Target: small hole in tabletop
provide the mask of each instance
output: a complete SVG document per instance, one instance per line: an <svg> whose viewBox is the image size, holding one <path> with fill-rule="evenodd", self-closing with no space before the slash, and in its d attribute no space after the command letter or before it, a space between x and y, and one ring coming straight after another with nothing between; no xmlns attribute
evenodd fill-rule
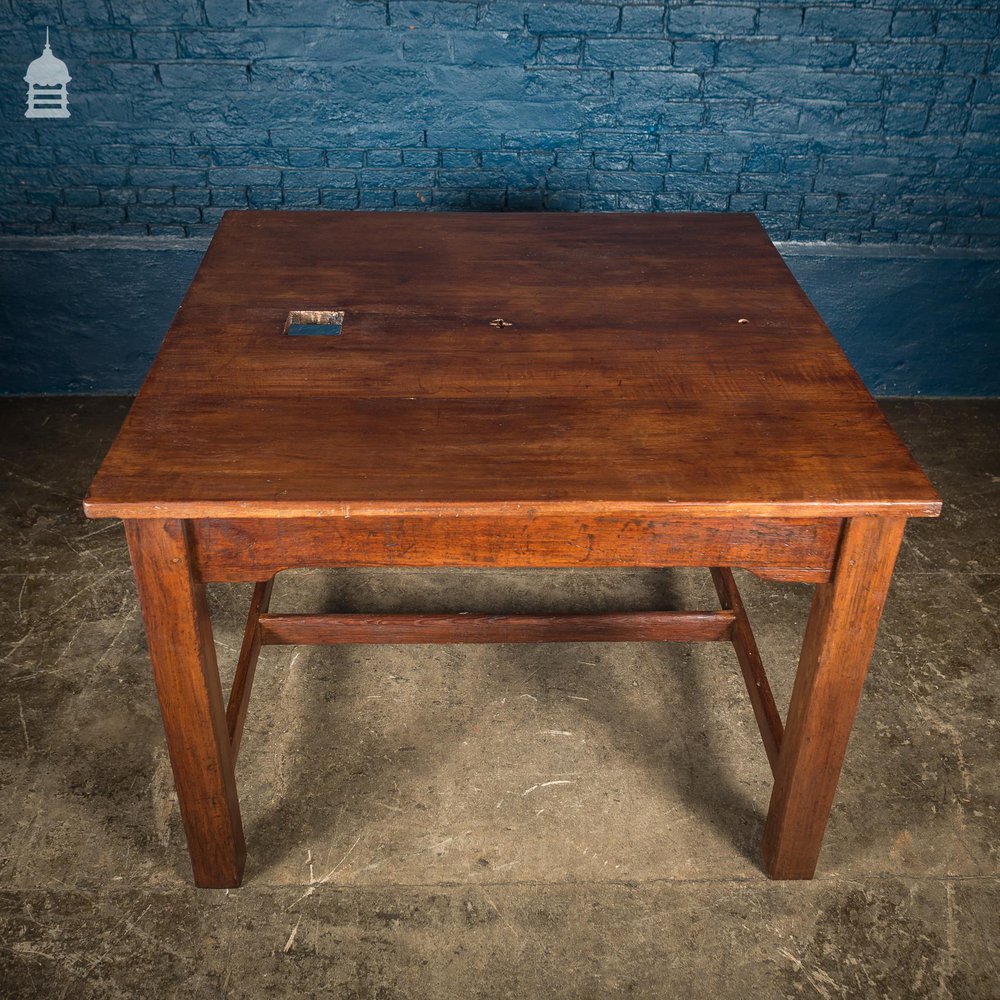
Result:
<svg viewBox="0 0 1000 1000"><path fill-rule="evenodd" d="M345 316L344 310L297 310L289 312L284 331L287 336L340 336Z"/></svg>

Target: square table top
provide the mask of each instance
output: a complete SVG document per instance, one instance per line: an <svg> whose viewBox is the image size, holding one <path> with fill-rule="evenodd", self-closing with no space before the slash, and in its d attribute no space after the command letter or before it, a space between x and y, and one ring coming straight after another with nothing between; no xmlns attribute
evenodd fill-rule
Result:
<svg viewBox="0 0 1000 1000"><path fill-rule="evenodd" d="M90 517L305 517L373 514L549 512L633 516L930 516L940 511L940 499L884 417L754 216L746 214L486 214L239 211L225 214L154 364L84 503ZM290 312L344 312L338 336L288 336Z"/></svg>

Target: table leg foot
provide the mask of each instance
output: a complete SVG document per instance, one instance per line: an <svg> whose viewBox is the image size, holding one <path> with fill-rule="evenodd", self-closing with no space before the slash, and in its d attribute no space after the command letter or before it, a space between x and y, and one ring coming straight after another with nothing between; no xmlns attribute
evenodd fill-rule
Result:
<svg viewBox="0 0 1000 1000"><path fill-rule="evenodd" d="M886 517L864 517L846 520L832 580L816 588L788 712L761 849L769 875L775 879L808 879L813 876L901 538L906 519Z"/></svg>
<svg viewBox="0 0 1000 1000"><path fill-rule="evenodd" d="M204 586L192 570L188 526L179 520L129 520L125 524L148 640L150 657L196 886L216 888L237 887L242 881L246 850L236 788L233 760Z"/></svg>

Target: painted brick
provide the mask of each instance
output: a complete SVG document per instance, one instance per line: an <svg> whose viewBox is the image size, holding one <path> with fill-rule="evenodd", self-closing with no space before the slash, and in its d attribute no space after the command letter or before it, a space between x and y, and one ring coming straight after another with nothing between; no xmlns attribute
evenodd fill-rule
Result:
<svg viewBox="0 0 1000 1000"><path fill-rule="evenodd" d="M67 25L92 25L110 22L110 12L106 0L62 0L61 5L62 13ZM17 5L15 5L15 15L17 12Z"/></svg>
<svg viewBox="0 0 1000 1000"><path fill-rule="evenodd" d="M597 192L582 193L580 203L581 207L581 211L617 211L619 207L616 195Z"/></svg>
<svg viewBox="0 0 1000 1000"><path fill-rule="evenodd" d="M970 39L996 39L1000 26L995 4L989 4L990 9L978 10L944 10L938 14L937 33L938 37Z"/></svg>
<svg viewBox="0 0 1000 1000"><path fill-rule="evenodd" d="M359 195L358 190L346 190L326 188L320 188L320 200L323 207L337 209L349 209L358 207Z"/></svg>
<svg viewBox="0 0 1000 1000"><path fill-rule="evenodd" d="M480 3L477 23L481 27L493 30L506 31L517 31L524 28L526 16L525 3L508 0L494 0L494 2Z"/></svg>
<svg viewBox="0 0 1000 1000"><path fill-rule="evenodd" d="M641 72L621 71L615 73L615 94L622 111L638 111L645 112L662 108L665 101L697 98L702 82L701 77L696 74L682 71L668 72Z"/></svg>
<svg viewBox="0 0 1000 1000"><path fill-rule="evenodd" d="M506 130L503 135L502 141L505 148L520 149L528 148L553 150L569 148L574 149L580 145L579 132L541 132L530 129L515 128ZM428 131L428 143L432 133Z"/></svg>
<svg viewBox="0 0 1000 1000"><path fill-rule="evenodd" d="M429 207L430 195L417 191L403 191L398 189L394 192L395 198L395 205L397 209L419 209Z"/></svg>
<svg viewBox="0 0 1000 1000"><path fill-rule="evenodd" d="M893 11L886 9L867 9L845 4L838 7L808 7L805 11L803 22L804 34L822 37L856 39L869 39L888 35Z"/></svg>
<svg viewBox="0 0 1000 1000"><path fill-rule="evenodd" d="M930 10L896 10L892 17L891 28L891 35L895 37L915 37L930 36L934 34L934 12Z"/></svg>
<svg viewBox="0 0 1000 1000"><path fill-rule="evenodd" d="M677 153L673 153L670 157L670 165L672 170L677 171L703 172L706 169L707 159L704 155ZM733 167L738 169L740 158L736 158L736 162Z"/></svg>
<svg viewBox="0 0 1000 1000"><path fill-rule="evenodd" d="M710 172L736 174L744 168L746 159L742 153L724 152L713 152L708 156L707 167ZM695 158L694 162L705 159L703 155L691 153L686 154L680 153L674 153L672 159L678 163L693 162L686 158L691 157ZM703 169L698 166L692 169Z"/></svg>
<svg viewBox="0 0 1000 1000"><path fill-rule="evenodd" d="M765 196L761 193L749 194L740 193L729 195L728 206L728 211L743 212L755 212L764 210L765 206Z"/></svg>
<svg viewBox="0 0 1000 1000"><path fill-rule="evenodd" d="M103 188L100 193L102 204L113 205L135 204L138 200L137 192L133 189L129 188Z"/></svg>
<svg viewBox="0 0 1000 1000"><path fill-rule="evenodd" d="M59 189L42 189L38 190L29 190L24 193L27 204L32 205L58 205L62 203L63 199L63 192Z"/></svg>
<svg viewBox="0 0 1000 1000"><path fill-rule="evenodd" d="M996 135L1000 129L1000 107L995 108L985 108L974 111L971 116L970 131Z"/></svg>
<svg viewBox="0 0 1000 1000"><path fill-rule="evenodd" d="M24 59L38 49L41 25L52 24L54 48L71 64L71 122L8 123L14 142L0 149L0 231L9 233L110 232L205 234L227 206L615 210L758 210L775 236L982 246L996 241L1000 112L992 73L1000 67L996 4L969 0L851 0L637 3L432 0L178 0L62 0L60 11L35 0L15 0L10 8L18 25L0 39L0 84L20 91ZM953 216L971 221L962 229L936 224Z"/></svg>
<svg viewBox="0 0 1000 1000"><path fill-rule="evenodd" d="M672 43L667 40L637 39L615 39L588 39L585 54L585 62L590 65L620 68L670 68L672 61Z"/></svg>
<svg viewBox="0 0 1000 1000"><path fill-rule="evenodd" d="M672 65L678 69L702 69L713 66L715 62L717 43L708 41L677 41L674 45L672 60Z"/></svg>
<svg viewBox="0 0 1000 1000"><path fill-rule="evenodd" d="M857 45L857 66L863 70L913 71L928 70L936 70L941 66L945 48L939 44L901 42L899 43L866 43Z"/></svg>
<svg viewBox="0 0 1000 1000"><path fill-rule="evenodd" d="M277 186L281 184L282 170L275 168L241 167L213 167L208 170L210 185L237 186L263 185Z"/></svg>
<svg viewBox="0 0 1000 1000"><path fill-rule="evenodd" d="M854 56L854 46L850 44L823 42L802 39L786 40L777 41L760 40L721 41L718 45L716 64L721 67L740 67L745 68L786 64L790 65L822 67L826 69L838 69L849 66Z"/></svg>
<svg viewBox="0 0 1000 1000"><path fill-rule="evenodd" d="M753 33L756 11L753 7L719 5L712 3L698 3L672 8L668 12L668 34L682 37L748 35Z"/></svg>
<svg viewBox="0 0 1000 1000"><path fill-rule="evenodd" d="M176 62L160 62L159 67L159 75L164 86L170 88L184 88L225 93L235 90L245 90L249 88L249 82L245 65L230 63Z"/></svg>
<svg viewBox="0 0 1000 1000"><path fill-rule="evenodd" d="M320 189L327 188L353 188L357 186L357 175L355 171L338 169L311 169L283 170L283 187L300 188L316 187Z"/></svg>
<svg viewBox="0 0 1000 1000"><path fill-rule="evenodd" d="M904 106L900 105L886 109L884 127L886 133L907 136L913 136L920 135L925 130L928 118L928 106L922 105Z"/></svg>
<svg viewBox="0 0 1000 1000"><path fill-rule="evenodd" d="M468 207L470 203L470 191L453 191L433 190L431 194L434 207L446 210L451 209L463 209Z"/></svg>
<svg viewBox="0 0 1000 1000"><path fill-rule="evenodd" d="M561 168L574 169L587 169L592 166L593 160L593 153L589 151L574 151L567 150L557 152L556 164Z"/></svg>
<svg viewBox="0 0 1000 1000"><path fill-rule="evenodd" d="M617 30L621 9L616 5L608 5L589 3L536 3L527 6L527 27L530 32L537 33L582 34L607 34Z"/></svg>
<svg viewBox="0 0 1000 1000"><path fill-rule="evenodd" d="M472 158L469 163L479 165L486 169L495 170L506 170L513 175L522 169L522 161L517 152L512 150L505 150L500 152L488 151L478 154L478 159ZM458 165L460 164L449 162L445 166ZM446 156L449 151L442 151L442 157ZM546 154L554 160L554 153ZM458 151L463 153L468 151Z"/></svg>
<svg viewBox="0 0 1000 1000"><path fill-rule="evenodd" d="M655 196L648 194L640 194L636 193L626 194L620 193L617 197L617 208L621 211L644 212L649 212L653 210L655 205Z"/></svg>
<svg viewBox="0 0 1000 1000"><path fill-rule="evenodd" d="M737 190L738 179L735 175L715 175L704 173L670 171L663 176L664 190L691 194L727 196Z"/></svg>
<svg viewBox="0 0 1000 1000"><path fill-rule="evenodd" d="M527 151L519 154L518 158L522 166L526 169L545 169L555 164L555 153L551 151Z"/></svg>
<svg viewBox="0 0 1000 1000"><path fill-rule="evenodd" d="M144 205L168 205L174 203L174 194L173 189L160 189L147 187L142 190L139 202Z"/></svg>
<svg viewBox="0 0 1000 1000"><path fill-rule="evenodd" d="M594 155L594 165L597 170L628 170L631 165L631 155L618 153L598 153Z"/></svg>
<svg viewBox="0 0 1000 1000"><path fill-rule="evenodd" d="M180 32L178 36L180 54L182 58L195 58L204 57L216 59L234 59L244 62L253 58L263 56L266 51L264 36L258 31L194 29Z"/></svg>
<svg viewBox="0 0 1000 1000"><path fill-rule="evenodd" d="M654 196L654 208L658 211L685 211L690 209L691 201L691 194L680 192L671 191L663 194L658 194Z"/></svg>
<svg viewBox="0 0 1000 1000"><path fill-rule="evenodd" d="M506 207L512 211L534 211L543 208L543 197L541 191L531 190L527 191L507 191Z"/></svg>
<svg viewBox="0 0 1000 1000"><path fill-rule="evenodd" d="M787 67L782 69L766 68L749 71L712 72L704 76L704 91L708 97L732 97L739 96L771 98L777 93L788 91L797 95L799 99L811 99L829 101L879 101L881 93L881 80L880 76L846 72L841 73L816 71L798 67Z"/></svg>
<svg viewBox="0 0 1000 1000"><path fill-rule="evenodd" d="M58 42L61 56L65 59L81 58L89 60L100 58L131 59L133 55L132 32L125 28L113 30L78 30L62 32Z"/></svg>
<svg viewBox="0 0 1000 1000"><path fill-rule="evenodd" d="M132 33L132 42L134 54L137 59L155 61L176 59L178 55L178 41L174 32L163 30L158 31L136 31Z"/></svg>
<svg viewBox="0 0 1000 1000"><path fill-rule="evenodd" d="M611 130L589 130L581 133L580 142L595 151L607 151L626 150L634 152L646 152L655 151L657 144L656 135L649 131L639 133Z"/></svg>
<svg viewBox="0 0 1000 1000"><path fill-rule="evenodd" d="M181 205L206 206L210 204L210 190L206 188L187 188L177 187L173 189L173 200L175 204Z"/></svg>
<svg viewBox="0 0 1000 1000"><path fill-rule="evenodd" d="M141 205L127 206L127 216L130 221L137 222L151 223L182 224L190 222L200 222L201 216L198 208L172 205L156 206L145 206ZM108 208L106 211L117 211Z"/></svg>
<svg viewBox="0 0 1000 1000"><path fill-rule="evenodd" d="M691 196L691 209L694 211L703 211L720 212L728 210L729 203L731 196L723 193L719 194L708 192L694 192Z"/></svg>
<svg viewBox="0 0 1000 1000"><path fill-rule="evenodd" d="M195 25L203 23L203 9L200 0L175 0L171 3L141 2L134 0L109 0L114 22L118 24L174 26L179 25Z"/></svg>
<svg viewBox="0 0 1000 1000"><path fill-rule="evenodd" d="M379 189L390 190L396 187L411 189L431 188L435 185L436 171L432 169L419 169L413 168L394 170L366 169L360 171L358 175L358 185L363 189Z"/></svg>
<svg viewBox="0 0 1000 1000"><path fill-rule="evenodd" d="M653 34L663 34L665 27L665 10L663 6L638 6L626 5L621 8L621 20L619 30L624 35Z"/></svg>
<svg viewBox="0 0 1000 1000"><path fill-rule="evenodd" d="M153 89L159 86L154 65L150 63L134 62L114 62L106 64L101 68L108 75L110 89L116 89L128 92Z"/></svg>
<svg viewBox="0 0 1000 1000"><path fill-rule="evenodd" d="M438 173L437 186L442 189L459 189L504 188L506 184L506 177L503 171L494 171L470 169L466 170L449 170L441 169Z"/></svg>
<svg viewBox="0 0 1000 1000"><path fill-rule="evenodd" d="M705 117L705 106L700 102L666 101L658 105L659 112L657 129L659 133L680 131L697 128L702 125Z"/></svg>
<svg viewBox="0 0 1000 1000"><path fill-rule="evenodd" d="M581 62L583 51L583 43L582 39L571 37L552 36L540 38L537 53L538 64L563 65L576 65Z"/></svg>
<svg viewBox="0 0 1000 1000"><path fill-rule="evenodd" d="M275 187L266 187L262 188L250 188L248 191L248 207L258 209L270 209L279 207L282 203L282 189Z"/></svg>
<svg viewBox="0 0 1000 1000"><path fill-rule="evenodd" d="M229 26L246 24L248 17L248 0L203 0L207 23L211 26Z"/></svg>
<svg viewBox="0 0 1000 1000"><path fill-rule="evenodd" d="M590 174L588 170L577 169L576 170L556 168L548 172L546 180L548 187L553 190L562 189L585 189L589 187Z"/></svg>
<svg viewBox="0 0 1000 1000"><path fill-rule="evenodd" d="M570 101L583 101L589 98L605 99L610 96L611 86L611 74L604 70L586 69L581 71L562 68L548 68L538 67L530 70L523 75L523 95L526 99L550 102L563 100Z"/></svg>
<svg viewBox="0 0 1000 1000"><path fill-rule="evenodd" d="M803 8L798 6L782 6L778 7L762 7L758 14L757 31L759 35L786 37L797 35L803 31Z"/></svg>
<svg viewBox="0 0 1000 1000"><path fill-rule="evenodd" d="M985 44L953 44L948 45L945 55L944 71L948 73L960 73L967 74L983 72L989 55L989 47Z"/></svg>
<svg viewBox="0 0 1000 1000"><path fill-rule="evenodd" d="M771 134L797 131L800 114L799 108L786 102L777 103L759 100L755 102L752 114L752 119L756 128L766 135Z"/></svg>
<svg viewBox="0 0 1000 1000"><path fill-rule="evenodd" d="M448 28L461 27L474 27L477 19L477 8L475 4L469 4L436 0L392 0L388 4L389 20L392 27L426 27L431 26Z"/></svg>
<svg viewBox="0 0 1000 1000"><path fill-rule="evenodd" d="M283 164L287 158L287 151L282 149L275 149L268 147L244 146L218 146L211 150L210 159L218 166L272 166Z"/></svg>
<svg viewBox="0 0 1000 1000"><path fill-rule="evenodd" d="M236 187L230 188L218 186L213 186L210 192L210 204L224 208L231 208L247 207L247 191L245 187Z"/></svg>
<svg viewBox="0 0 1000 1000"><path fill-rule="evenodd" d="M440 154L438 150L420 149L412 149L410 150L403 150L403 162L405 166L422 167L432 167L437 166L440 161Z"/></svg>
<svg viewBox="0 0 1000 1000"><path fill-rule="evenodd" d="M96 188L73 188L65 193L64 199L67 205L79 205L83 207L97 205L101 205L101 192Z"/></svg>
<svg viewBox="0 0 1000 1000"><path fill-rule="evenodd" d="M636 153L631 156L633 170L637 171L663 173L669 169L670 165L670 156L665 153L648 154L640 153Z"/></svg>
<svg viewBox="0 0 1000 1000"><path fill-rule="evenodd" d="M365 153L360 150L340 149L326 149L326 162L329 167L342 169L346 169L363 166ZM404 157L407 151L404 150Z"/></svg>
<svg viewBox="0 0 1000 1000"><path fill-rule="evenodd" d="M365 28L384 28L386 24L386 4L375 2L358 2L354 0L337 0L333 2L318 2L314 0L251 0L248 22L255 26Z"/></svg>
<svg viewBox="0 0 1000 1000"><path fill-rule="evenodd" d="M398 167L402 165L402 151L397 149L390 150L370 150L365 153L365 164L369 167Z"/></svg>
<svg viewBox="0 0 1000 1000"><path fill-rule="evenodd" d="M310 208L317 207L320 202L319 193L318 189L312 188L299 190L285 188L282 192L282 204L287 207L292 208Z"/></svg>
<svg viewBox="0 0 1000 1000"><path fill-rule="evenodd" d="M473 150L442 150L440 154L441 165L446 168L451 169L458 169L470 167L479 167L482 155L477 151Z"/></svg>
<svg viewBox="0 0 1000 1000"><path fill-rule="evenodd" d="M583 195L577 192L565 191L546 192L544 199L544 207L551 210L558 211L578 212L582 210Z"/></svg>

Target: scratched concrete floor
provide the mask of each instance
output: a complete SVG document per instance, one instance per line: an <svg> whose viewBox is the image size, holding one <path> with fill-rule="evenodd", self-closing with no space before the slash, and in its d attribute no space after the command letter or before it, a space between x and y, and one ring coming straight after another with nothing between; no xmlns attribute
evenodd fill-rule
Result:
<svg viewBox="0 0 1000 1000"><path fill-rule="evenodd" d="M0 997L613 997L997 997L1000 993L1000 910L997 723L1000 565L1000 402L890 401L885 409L946 498L941 521L911 522L815 882L771 884L756 860L770 777L730 649L718 646L593 645L267 649L259 668L239 772L249 851L245 888L229 893L192 890L121 527L83 519L78 501L126 410L124 400L78 399L0 400ZM713 605L705 573L687 572L370 572L294 573L278 580L276 609L628 608ZM780 704L785 705L810 589L740 577ZM230 671L248 589L212 588L220 657Z"/></svg>

